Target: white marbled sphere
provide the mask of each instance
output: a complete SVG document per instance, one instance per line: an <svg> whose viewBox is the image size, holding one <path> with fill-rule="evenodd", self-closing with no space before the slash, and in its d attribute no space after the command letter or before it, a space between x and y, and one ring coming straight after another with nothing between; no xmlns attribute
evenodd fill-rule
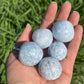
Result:
<svg viewBox="0 0 84 84"><path fill-rule="evenodd" d="M42 59L43 55L42 49L34 42L27 42L23 43L23 44L20 49L19 54L19 59L21 62L22 63L25 65L32 66L33 66L39 63L40 60Z"/></svg>
<svg viewBox="0 0 84 84"><path fill-rule="evenodd" d="M52 43L48 49L48 55L51 57L53 57L60 61L61 60L62 60L66 57L67 53L67 49L65 45L61 42L56 42Z"/></svg>
<svg viewBox="0 0 84 84"><path fill-rule="evenodd" d="M52 29L53 35L55 39L61 42L67 42L71 41L74 37L74 30L73 26L69 21L65 20L61 20L57 22L56 22L53 27Z"/></svg>
<svg viewBox="0 0 84 84"><path fill-rule="evenodd" d="M54 80L60 77L61 73L62 73L62 69L61 65L58 60L52 57L46 57L44 58L39 62L38 69L41 76L47 80Z"/></svg>
<svg viewBox="0 0 84 84"><path fill-rule="evenodd" d="M38 29L33 33L32 37L33 41L37 43L41 48L46 48L50 46L53 40L53 37L52 32L48 29Z"/></svg>

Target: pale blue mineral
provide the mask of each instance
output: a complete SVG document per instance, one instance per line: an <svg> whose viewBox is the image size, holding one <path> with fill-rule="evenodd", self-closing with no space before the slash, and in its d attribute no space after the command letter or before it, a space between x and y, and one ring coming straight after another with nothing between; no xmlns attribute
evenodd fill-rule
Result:
<svg viewBox="0 0 84 84"><path fill-rule="evenodd" d="M23 43L23 44L20 49L19 54L19 59L21 62L22 63L25 65L32 66L33 66L39 63L40 60L42 59L43 55L42 49L34 42L27 42Z"/></svg>
<svg viewBox="0 0 84 84"><path fill-rule="evenodd" d="M53 40L53 37L52 32L48 29L38 29L33 33L32 37L33 41L37 43L41 48L46 48L50 46Z"/></svg>
<svg viewBox="0 0 84 84"><path fill-rule="evenodd" d="M49 56L53 57L60 61L61 60L62 60L66 57L67 53L67 49L65 45L61 42L56 42L52 43L48 49L48 52Z"/></svg>
<svg viewBox="0 0 84 84"><path fill-rule="evenodd" d="M69 21L65 20L61 20L57 22L56 22L53 27L52 29L53 35L55 39L61 42L68 42L72 40L74 36L74 30L73 26Z"/></svg>
<svg viewBox="0 0 84 84"><path fill-rule="evenodd" d="M61 65L58 60L52 57L46 57L44 58L40 61L40 62L38 66L38 70L41 76L47 80L54 80L60 77L61 73L62 73L62 69Z"/></svg>

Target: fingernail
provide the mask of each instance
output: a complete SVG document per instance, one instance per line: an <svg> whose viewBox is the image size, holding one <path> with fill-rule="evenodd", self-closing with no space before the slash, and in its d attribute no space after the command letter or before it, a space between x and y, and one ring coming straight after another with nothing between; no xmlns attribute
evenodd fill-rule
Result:
<svg viewBox="0 0 84 84"><path fill-rule="evenodd" d="M65 1L65 3L71 3L69 1Z"/></svg>
<svg viewBox="0 0 84 84"><path fill-rule="evenodd" d="M77 11L73 11L73 13L75 13L79 15L80 18L80 13Z"/></svg>
<svg viewBox="0 0 84 84"><path fill-rule="evenodd" d="M26 27L30 26L29 22L26 26Z"/></svg>
<svg viewBox="0 0 84 84"><path fill-rule="evenodd" d="M72 11L75 12L80 13L77 11Z"/></svg>
<svg viewBox="0 0 84 84"><path fill-rule="evenodd" d="M81 14L77 11L72 11L79 14L79 15Z"/></svg>
<svg viewBox="0 0 84 84"><path fill-rule="evenodd" d="M56 3L57 5L57 2L53 1L50 3Z"/></svg>

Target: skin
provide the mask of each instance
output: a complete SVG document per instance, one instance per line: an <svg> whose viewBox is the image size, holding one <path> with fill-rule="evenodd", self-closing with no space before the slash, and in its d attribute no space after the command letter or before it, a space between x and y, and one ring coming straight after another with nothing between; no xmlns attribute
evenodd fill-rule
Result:
<svg viewBox="0 0 84 84"><path fill-rule="evenodd" d="M77 53L81 42L83 29L81 25L78 25L78 22L80 17L79 13L75 11L74 13L73 11L69 17L69 14L71 10L71 4L69 2L65 2L61 7L61 8L58 15L56 19L56 21L61 20L68 20L72 23L74 27L75 33L74 39L70 42L66 44L67 46L68 51L67 55L65 59L61 61L60 62L62 66L62 73L60 77L58 79L49 81L41 77L38 72L37 67L37 66L32 67L23 65L18 59L18 53L15 53L14 49L10 54L7 60L6 65L6 71L7 84L70 84L72 76L74 63L76 58ZM47 9L46 13L45 14L41 23L40 28L50 28L55 18L57 10L57 6L56 2L52 2ZM31 41L32 31L32 30L30 25L27 25L20 37L18 39L15 46L20 47L23 42ZM46 50L42 50L45 52L46 52Z"/></svg>

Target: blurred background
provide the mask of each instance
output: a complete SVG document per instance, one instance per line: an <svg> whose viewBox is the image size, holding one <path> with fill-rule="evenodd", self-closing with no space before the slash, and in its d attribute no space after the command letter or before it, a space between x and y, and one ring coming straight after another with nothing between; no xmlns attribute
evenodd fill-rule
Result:
<svg viewBox="0 0 84 84"><path fill-rule="evenodd" d="M53 0L6 0L0 0L0 84L6 84L6 80L5 63L7 58L12 50L17 39L20 35L24 29L27 23L29 23L32 27L33 31L37 29L37 27L38 29L41 22L43 16L48 6ZM74 67L73 75L71 84L84 84L84 33L83 31L83 36L79 51L78 53ZM72 3L72 8L71 12L74 11L78 11L80 14L80 19L79 24L81 24L84 28L84 1L82 0L67 0ZM58 6L58 12L61 6L66 0L54 0L55 1L57 2Z"/></svg>

